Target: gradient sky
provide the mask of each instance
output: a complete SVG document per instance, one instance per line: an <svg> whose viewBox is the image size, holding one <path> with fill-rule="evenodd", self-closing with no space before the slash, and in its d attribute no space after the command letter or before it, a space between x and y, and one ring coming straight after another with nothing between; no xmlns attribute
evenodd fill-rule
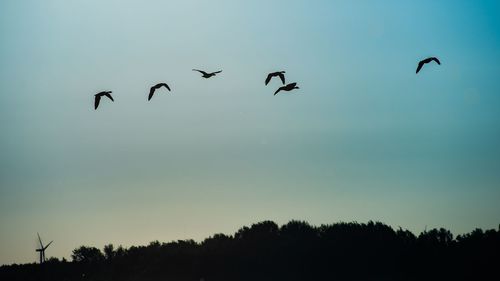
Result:
<svg viewBox="0 0 500 281"><path fill-rule="evenodd" d="M0 1L0 264L36 261L36 231L46 240L55 240L46 256L66 257L80 244L101 247L107 242L126 246L188 238L201 239L217 232L232 233L244 225L267 219L282 223L298 218L315 224L351 221L377 220L419 233L422 229L443 226L458 234L478 228L497 228L500 218L500 1L305 1L122 1L29 1ZM264 87L266 73L286 69L289 82L296 81L302 89L273 97L278 81ZM164 80L172 86L172 93L160 93L147 103L148 87ZM93 108L93 95L100 90L113 90L115 103L103 100L97 112ZM443 65L429 65L415 76L416 62L428 56L439 56ZM206 81L190 69L223 70L220 76Z"/></svg>

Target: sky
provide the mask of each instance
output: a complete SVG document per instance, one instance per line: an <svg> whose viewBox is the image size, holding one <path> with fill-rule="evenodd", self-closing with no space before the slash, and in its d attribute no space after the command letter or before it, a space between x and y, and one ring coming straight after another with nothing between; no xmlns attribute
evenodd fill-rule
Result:
<svg viewBox="0 0 500 281"><path fill-rule="evenodd" d="M148 244L152 240L167 241L192 238L199 241L215 233L232 234L242 226L268 219L282 224L292 219L305 220L316 225L346 221L379 221L419 233L426 228L444 227L459 235L477 228L497 228L500 220L500 1L353 1L307 0L257 1L212 0L146 1L117 0L57 1L5 0L0 3L0 264L36 262L37 231L45 242L54 241L45 255L66 258L80 245L101 247L108 243L127 246ZM287 82L297 82L300 89L272 96L281 83L277 79L265 86L266 73L285 69ZM112 89L115 102L103 99L97 111L93 107L94 93ZM161 81L169 84L173 92L160 91L148 102L149 87ZM429 64L416 76L417 61L436 55L443 65ZM202 79L192 68L223 72L212 79Z"/></svg>

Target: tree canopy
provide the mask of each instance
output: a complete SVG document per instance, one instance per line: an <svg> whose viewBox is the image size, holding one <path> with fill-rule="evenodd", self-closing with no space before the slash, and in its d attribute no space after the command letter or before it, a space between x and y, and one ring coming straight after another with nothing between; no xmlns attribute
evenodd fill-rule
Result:
<svg viewBox="0 0 500 281"><path fill-rule="evenodd" d="M164 243L155 240L146 246L116 247L111 244L105 245L102 252L99 248L83 246L73 250L71 263L53 258L43 264L10 265L0 267L0 280L7 280L206 280L317 280L321 279L336 280L483 280L497 273L497 268L500 263L500 230L475 230L470 233L454 237L450 231L443 228L421 232L418 236L407 230L400 229L394 230L389 226L379 222L358 223L354 222L315 226L302 221L291 221L281 227L271 221L265 221L240 228L234 235L216 234L200 242L181 240Z"/></svg>

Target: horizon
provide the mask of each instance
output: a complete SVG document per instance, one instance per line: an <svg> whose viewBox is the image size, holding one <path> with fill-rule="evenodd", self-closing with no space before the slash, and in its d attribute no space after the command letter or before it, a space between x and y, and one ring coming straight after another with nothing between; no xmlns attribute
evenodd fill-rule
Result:
<svg viewBox="0 0 500 281"><path fill-rule="evenodd" d="M353 222L342 221L317 225L310 224L306 221L294 220L293 219L285 223L279 224L271 220L265 220L252 223L247 225L243 225L231 233L226 233L216 232L200 239L195 239L189 238L169 240L167 241L153 240L143 244L135 245L126 245L109 243L105 243L102 245L80 245L71 250L67 255L61 257L48 255L47 260L54 258L60 261L71 261L71 256L74 250L76 250L81 247L98 248L101 252L107 246L112 245L115 250L121 246L124 250L128 250L133 247L147 247L154 243L159 243L163 245L171 243L177 243L181 241L193 241L197 244L202 244L207 240L214 238L217 235L222 234L231 238L235 238L238 232L245 229L246 227L251 228L256 225L269 222L274 223L281 229L288 224L293 222L306 223L314 229L336 225L345 224L350 224L367 225L371 223L377 224L380 223L387 226L395 232L400 230L409 231L418 239L422 234L429 233L434 230L440 231L442 229L449 231L447 228L439 227L430 229L426 227L420 233L415 233L407 229L400 226L395 227L379 221L371 221L363 222L351 221ZM486 229L476 228L466 233L460 233L458 234L450 232L455 242L457 237L470 234L474 231L479 230L483 232L483 233L491 230L496 231L500 231L500 223L497 229L494 228L490 229ZM8 266L18 264L38 264L37 260L32 262L20 263L0 264L0 266ZM42 239L43 245L47 248L47 242Z"/></svg>
<svg viewBox="0 0 500 281"><path fill-rule="evenodd" d="M53 240L46 257L67 257L79 245L144 245L154 240L202 239L217 233L234 233L239 227L269 219L281 225L294 218L315 225L347 221L379 221L393 227L400 226L417 234L426 229L444 227L456 235L479 229L497 229L500 222L500 81L500 3L496 1L357 1L216 1L193 0L185 1L74 1L53 0L41 2L31 0L0 2L0 125L2 129L0 167L0 264L34 262L37 231L45 242ZM300 89L272 96L281 83L276 77L266 87L263 82L269 72L285 70L287 82L297 82ZM104 98L94 111L94 94L106 90L113 91L114 103ZM416 75L417 62L432 55L438 57L442 65L428 64ZM161 89L147 102L149 87L165 81L173 91ZM207 80L191 69L223 72Z"/></svg>

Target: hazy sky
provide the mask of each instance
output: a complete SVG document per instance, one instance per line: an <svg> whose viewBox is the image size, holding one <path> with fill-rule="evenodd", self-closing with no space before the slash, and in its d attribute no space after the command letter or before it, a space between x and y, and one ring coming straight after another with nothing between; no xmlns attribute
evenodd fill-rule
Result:
<svg viewBox="0 0 500 281"><path fill-rule="evenodd" d="M443 226L458 234L480 228L498 228L500 217L500 1L288 1L122 1L34 1L0 1L0 264L36 261L36 231L47 241L54 240L46 256L68 257L73 249L83 244L101 247L106 243L134 245L188 238L201 239L217 232L232 233L242 226L268 218L282 224L291 219L307 220L313 224L376 220L415 231ZM263 85L267 72L285 69L288 81L299 82L300 91L272 96L280 82ZM104 99L96 112L93 108L93 94L112 89L115 103ZM159 82L168 82L173 92L160 92L147 102L149 87ZM428 56L439 56L443 65L429 64L415 76L416 62ZM220 76L206 80L190 69L223 70Z"/></svg>

